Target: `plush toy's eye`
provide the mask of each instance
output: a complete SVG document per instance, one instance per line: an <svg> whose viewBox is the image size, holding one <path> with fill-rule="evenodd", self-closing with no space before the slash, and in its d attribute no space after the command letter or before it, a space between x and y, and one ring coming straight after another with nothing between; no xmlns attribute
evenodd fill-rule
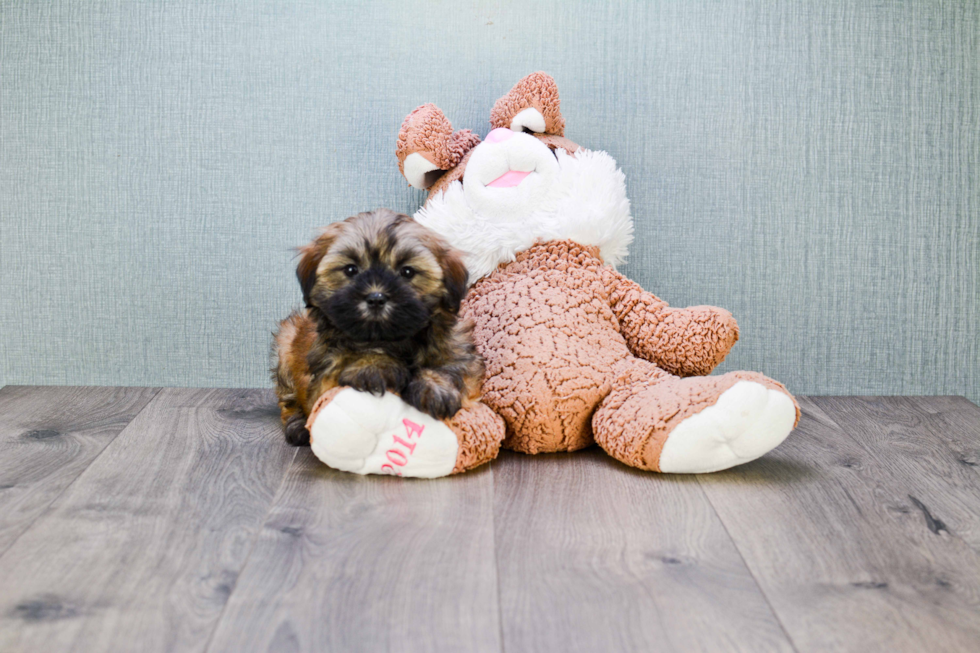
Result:
<svg viewBox="0 0 980 653"><path fill-rule="evenodd" d="M418 273L413 267L409 266L403 266L400 270L400 274L403 278L407 279L411 279Z"/></svg>
<svg viewBox="0 0 980 653"><path fill-rule="evenodd" d="M353 264L349 264L342 269L344 273L348 278L352 278L358 274L359 270L357 266Z"/></svg>
<svg viewBox="0 0 980 653"><path fill-rule="evenodd" d="M546 129L545 120L543 116L537 109L531 108L527 108L517 114L511 121L510 128L513 131L529 133L544 133Z"/></svg>

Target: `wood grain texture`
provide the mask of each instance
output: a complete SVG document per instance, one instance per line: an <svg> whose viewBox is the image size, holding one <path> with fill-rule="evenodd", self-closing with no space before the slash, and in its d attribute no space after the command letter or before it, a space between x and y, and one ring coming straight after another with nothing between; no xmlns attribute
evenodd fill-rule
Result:
<svg viewBox="0 0 980 653"><path fill-rule="evenodd" d="M184 651L203 650L242 568L253 540L295 451L283 445L275 403L270 391L254 391L166 389L155 398L52 505L50 511L34 523L0 559L0 651Z"/></svg>
<svg viewBox="0 0 980 653"><path fill-rule="evenodd" d="M488 466L464 475L430 481L358 476L330 470L304 449L298 454L232 596L208 651L500 651L493 529L493 473Z"/></svg>
<svg viewBox="0 0 980 653"><path fill-rule="evenodd" d="M270 391L167 389L7 388L0 390L0 476L9 487L0 491L0 536L12 538L0 558L0 651L456 651L701 650L792 651L963 651L980 647L980 408L959 397L824 397L800 400L805 414L799 428L782 446L759 461L722 473L694 477L649 474L626 468L596 449L568 455L528 456L509 453L477 472L435 481L406 481L335 473L308 452L284 446Z"/></svg>
<svg viewBox="0 0 980 653"><path fill-rule="evenodd" d="M701 650L792 651L788 640L724 528L693 477L657 475L624 467L596 448L573 454L527 456L505 453L494 464L496 544L505 651L696 651Z"/></svg>
<svg viewBox="0 0 980 653"><path fill-rule="evenodd" d="M947 479L936 477L929 481L913 478L919 472L898 452L912 441L906 418L889 417L888 412L877 410L875 419L883 424L901 422L899 443L868 436L868 421L861 429L840 428L836 409L828 415L816 402L803 398L801 426L777 450L758 461L721 473L697 478L799 651L966 651L980 648L980 556L932 511ZM935 456L936 447L930 444L922 456ZM861 411L861 402L854 402L848 411ZM922 489L927 482L933 486L928 494ZM924 442L933 436L918 432Z"/></svg>
<svg viewBox="0 0 980 653"><path fill-rule="evenodd" d="M815 397L810 400L865 449L876 465L889 470L894 477L903 483L910 501L934 530L942 528L953 537L963 540L980 553L980 472L975 464L980 447L980 409L961 397Z"/></svg>
<svg viewBox="0 0 980 653"><path fill-rule="evenodd" d="M158 390L145 388L44 387L8 386L0 390L0 556L19 537L65 488L71 484L154 396Z"/></svg>
<svg viewBox="0 0 980 653"><path fill-rule="evenodd" d="M928 417L927 423L930 429L948 446L957 462L962 465L973 469L976 473L980 475L980 407L963 397L955 396L943 397L908 397L907 400Z"/></svg>

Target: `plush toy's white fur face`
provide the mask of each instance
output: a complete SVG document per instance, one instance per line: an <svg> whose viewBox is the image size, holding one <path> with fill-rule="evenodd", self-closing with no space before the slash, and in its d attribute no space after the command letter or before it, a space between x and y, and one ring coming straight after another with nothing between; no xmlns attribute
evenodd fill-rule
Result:
<svg viewBox="0 0 980 653"><path fill-rule="evenodd" d="M463 179L464 194L469 205L484 217L500 222L512 222L520 220L537 209L545 202L559 175L559 168L556 156L545 144L533 136L504 129L496 129L489 134L486 140L475 148L467 164Z"/></svg>
<svg viewBox="0 0 980 653"><path fill-rule="evenodd" d="M533 135L497 128L470 155L462 181L451 182L443 191L431 196L425 206L416 213L415 220L439 233L452 245L463 252L472 283L491 273L501 263L513 261L516 254L539 242L568 238L583 245L596 245L606 263L616 265L624 261L633 238L633 226L623 173L606 152L580 149L573 155L562 149L553 151Z"/></svg>

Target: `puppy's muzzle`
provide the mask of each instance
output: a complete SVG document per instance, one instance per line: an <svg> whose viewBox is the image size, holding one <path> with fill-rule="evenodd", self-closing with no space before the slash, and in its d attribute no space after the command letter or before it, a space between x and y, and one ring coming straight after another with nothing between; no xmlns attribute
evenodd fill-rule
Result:
<svg viewBox="0 0 980 653"><path fill-rule="evenodd" d="M386 321L390 317L391 311L395 304L392 300L391 294L383 287L374 284L373 287L369 287L367 294L363 295L360 307L362 318L371 321Z"/></svg>
<svg viewBox="0 0 980 653"><path fill-rule="evenodd" d="M372 292L366 296L365 301L369 308L376 311L382 309L387 303L389 298L385 293L379 292Z"/></svg>

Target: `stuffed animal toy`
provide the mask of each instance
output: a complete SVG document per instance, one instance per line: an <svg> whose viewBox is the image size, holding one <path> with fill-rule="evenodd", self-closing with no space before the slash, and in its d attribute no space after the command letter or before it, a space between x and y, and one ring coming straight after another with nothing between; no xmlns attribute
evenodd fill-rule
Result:
<svg viewBox="0 0 980 653"><path fill-rule="evenodd" d="M404 120L395 149L400 170L412 186L430 191L426 203L414 217L464 253L472 283L460 314L474 323L475 344L487 363L482 402L441 423L417 412L392 395L380 398L341 388L322 398L308 423L314 452L330 465L353 471L430 477L463 471L494 458L500 446L530 454L577 450L596 444L624 464L655 472L696 473L717 471L754 460L781 444L799 420L799 406L781 384L755 372L737 371L718 376L707 376L725 357L738 338L738 325L728 311L710 306L673 308L615 270L625 259L634 229L623 175L607 152L585 149L566 138L556 83L544 72L526 76L492 107L489 132L483 142L468 130L455 131L442 112L432 104L421 105Z"/></svg>

